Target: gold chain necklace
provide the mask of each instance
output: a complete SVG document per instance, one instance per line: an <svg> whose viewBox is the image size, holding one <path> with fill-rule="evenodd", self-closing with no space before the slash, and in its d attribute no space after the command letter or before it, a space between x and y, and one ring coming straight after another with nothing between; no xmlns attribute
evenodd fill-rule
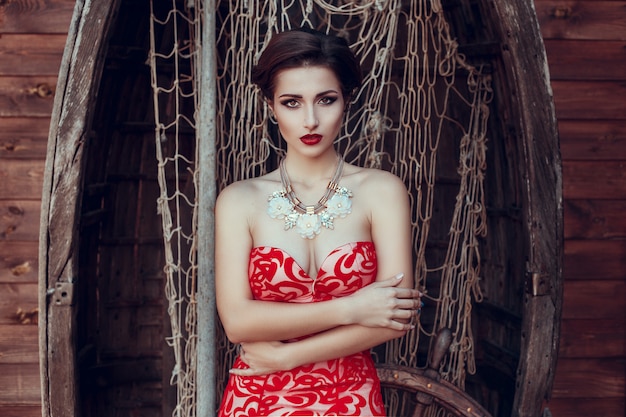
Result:
<svg viewBox="0 0 626 417"><path fill-rule="evenodd" d="M321 232L321 228L334 229L334 218L342 218L351 213L351 204L352 192L338 184L342 174L344 162L342 158L339 158L335 172L328 184L324 194L315 205L305 206L297 197L291 185L285 166L285 160L281 161L279 169L283 189L275 192L268 198L268 214L271 218L284 219L285 223L285 230L293 228L304 238L313 239Z"/></svg>

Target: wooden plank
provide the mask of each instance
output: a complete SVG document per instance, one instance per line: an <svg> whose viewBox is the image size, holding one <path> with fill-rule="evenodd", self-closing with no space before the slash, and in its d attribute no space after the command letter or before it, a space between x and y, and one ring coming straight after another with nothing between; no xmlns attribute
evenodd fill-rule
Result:
<svg viewBox="0 0 626 417"><path fill-rule="evenodd" d="M39 290L43 293L57 282L72 280L78 272L78 252L75 239L81 192L84 142L93 108L93 100L96 94L104 61L104 47L108 38L109 26L119 6L117 0L78 2L69 27L67 45L59 72L59 86L61 94L52 110L50 142L42 195L42 219L40 245L40 277ZM42 394L42 415L46 417L63 417L69 415L78 415L81 402L77 385L73 382L79 377L75 351L76 325L76 307L53 305L41 299L41 311L45 322L40 325L40 338L45 344L40 351Z"/></svg>
<svg viewBox="0 0 626 417"><path fill-rule="evenodd" d="M50 117L9 117L7 118L0 118L0 146L0 160L15 159L36 159L44 161L46 156L47 143L50 121Z"/></svg>
<svg viewBox="0 0 626 417"><path fill-rule="evenodd" d="M56 85L56 77L52 76L34 76L16 77L2 76L0 79L0 117L50 117Z"/></svg>
<svg viewBox="0 0 626 417"><path fill-rule="evenodd" d="M3 199L19 200L24 199L37 200L41 200L44 166L43 161L18 160L5 160L0 165L0 184L3 184L0 188L0 200Z"/></svg>
<svg viewBox="0 0 626 417"><path fill-rule="evenodd" d="M626 281L622 280L591 280L587 281L565 281L563 302L562 319L612 319L626 316Z"/></svg>
<svg viewBox="0 0 626 417"><path fill-rule="evenodd" d="M626 318L622 315L614 318L597 320L579 319L568 319L562 321L559 354L559 358L583 358L622 357L626 351Z"/></svg>
<svg viewBox="0 0 626 417"><path fill-rule="evenodd" d="M66 34L47 34L43 35L25 34L3 34L0 38L0 75L4 76L11 75L19 76L30 75L47 75L56 76L58 73L66 39Z"/></svg>
<svg viewBox="0 0 626 417"><path fill-rule="evenodd" d="M0 241L0 283L38 283L38 242L23 242L19 241L15 242Z"/></svg>
<svg viewBox="0 0 626 417"><path fill-rule="evenodd" d="M557 117L560 120L566 119L597 120L613 119L622 120L626 118L626 83L614 81L564 81L554 80L552 84Z"/></svg>
<svg viewBox="0 0 626 417"><path fill-rule="evenodd" d="M38 347L38 330L36 324L31 325L0 325L0 364L5 364L12 363L19 364L32 363L39 364Z"/></svg>
<svg viewBox="0 0 626 417"><path fill-rule="evenodd" d="M41 400L40 389L39 365L35 363L30 364L0 364L0 388L0 403L15 405L32 405L39 404Z"/></svg>
<svg viewBox="0 0 626 417"><path fill-rule="evenodd" d="M39 404L35 405L22 405L4 404L0 404L0 415L3 417L41 417L41 407Z"/></svg>
<svg viewBox="0 0 626 417"><path fill-rule="evenodd" d="M24 319L24 313L27 316L34 316L38 308L38 293L36 284L12 284L0 283L0 293L3 295L0 298L0 325L11 325L20 324Z"/></svg>
<svg viewBox="0 0 626 417"><path fill-rule="evenodd" d="M538 0L534 1L543 39L585 39L626 40L626 2L622 1L551 1Z"/></svg>
<svg viewBox="0 0 626 417"><path fill-rule="evenodd" d="M571 359L563 358L558 361L556 375L554 385L553 395L558 398L602 398L623 397L626 386L625 382L626 378L624 371L624 358L592 359Z"/></svg>
<svg viewBox="0 0 626 417"><path fill-rule="evenodd" d="M553 398L546 406L550 411L552 416L557 417L570 417L607 416L622 416L626 415L626 399L623 397L619 398L604 398L600 399L590 398Z"/></svg>
<svg viewBox="0 0 626 417"><path fill-rule="evenodd" d="M564 161L562 165L563 176L564 180L563 185L563 194L565 199L626 199L626 160L622 161Z"/></svg>
<svg viewBox="0 0 626 417"><path fill-rule="evenodd" d="M509 86L514 86L515 96L501 99L511 101L511 106L504 112L512 115L510 125L519 130L519 163L524 165L526 179L523 186L528 204L525 208L524 227L528 229L528 242L526 260L526 270L541 275L549 291L536 297L529 297L524 305L519 365L517 370L515 395L513 407L517 416L536 416L540 414L541 401L550 394L557 353L560 320L562 246L558 238L562 235L562 221L558 207L562 197L561 177L557 127L552 94L547 74L548 64L532 1L514 0L491 2L488 7L495 10L488 22L489 30L502 35L502 64L506 69Z"/></svg>
<svg viewBox="0 0 626 417"><path fill-rule="evenodd" d="M67 33L76 0L11 0L0 2L0 33Z"/></svg>
<svg viewBox="0 0 626 417"><path fill-rule="evenodd" d="M564 215L565 231L564 235L566 239L605 239L626 238L626 200L570 200L564 200Z"/></svg>
<svg viewBox="0 0 626 417"><path fill-rule="evenodd" d="M559 131L562 159L567 160L626 160L626 123L621 120L561 120L559 123Z"/></svg>
<svg viewBox="0 0 626 417"><path fill-rule="evenodd" d="M37 242L39 237L40 201L36 200L0 200L0 241L28 241Z"/></svg>
<svg viewBox="0 0 626 417"><path fill-rule="evenodd" d="M564 264L564 275L569 281L580 280L622 280L626 279L626 241L620 239L615 240L566 240L564 245L565 249Z"/></svg>
<svg viewBox="0 0 626 417"><path fill-rule="evenodd" d="M546 40L545 44L548 60L551 80L626 80L626 41L579 41L557 40Z"/></svg>

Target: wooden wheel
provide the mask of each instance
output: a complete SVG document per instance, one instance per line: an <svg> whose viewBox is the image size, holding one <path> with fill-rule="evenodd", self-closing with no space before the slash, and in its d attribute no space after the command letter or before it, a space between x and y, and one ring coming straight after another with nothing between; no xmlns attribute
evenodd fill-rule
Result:
<svg viewBox="0 0 626 417"><path fill-rule="evenodd" d="M428 368L422 369L388 365L378 365L377 370L382 386L398 389L407 392L415 393L416 404L411 417L422 417L425 409L433 403L437 404L455 416L462 417L492 417L485 409L465 392L447 381L441 379L437 369L443 357L448 350L451 340L451 331L443 328L438 334L431 359Z"/></svg>

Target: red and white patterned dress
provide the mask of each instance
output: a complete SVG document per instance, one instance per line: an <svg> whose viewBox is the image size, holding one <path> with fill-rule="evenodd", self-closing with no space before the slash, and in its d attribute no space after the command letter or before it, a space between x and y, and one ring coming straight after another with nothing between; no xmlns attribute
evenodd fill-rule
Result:
<svg viewBox="0 0 626 417"><path fill-rule="evenodd" d="M231 375L222 400L219 416L294 416L298 415L381 416L384 412L379 380L368 350L342 358L305 365L291 370L255 377L243 377ZM322 301L349 295L374 281L377 273L376 253L373 242L355 242L343 245L332 251L322 263L316 279L312 279L289 254L280 249L272 247L254 247L250 253L249 278L250 286L255 299L278 302L306 303ZM245 364L237 357L234 368L246 368Z"/></svg>

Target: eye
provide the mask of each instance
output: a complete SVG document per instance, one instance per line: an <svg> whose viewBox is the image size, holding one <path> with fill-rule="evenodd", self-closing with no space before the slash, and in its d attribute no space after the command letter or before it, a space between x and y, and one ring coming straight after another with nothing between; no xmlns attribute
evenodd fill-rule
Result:
<svg viewBox="0 0 626 417"><path fill-rule="evenodd" d="M319 101L320 104L325 105L330 105L334 103L337 99L337 97L333 96L324 96L326 97L322 97Z"/></svg>
<svg viewBox="0 0 626 417"><path fill-rule="evenodd" d="M297 100L293 99L286 99L288 100L281 101L281 104L286 107L289 108L295 108L299 106L299 104Z"/></svg>

